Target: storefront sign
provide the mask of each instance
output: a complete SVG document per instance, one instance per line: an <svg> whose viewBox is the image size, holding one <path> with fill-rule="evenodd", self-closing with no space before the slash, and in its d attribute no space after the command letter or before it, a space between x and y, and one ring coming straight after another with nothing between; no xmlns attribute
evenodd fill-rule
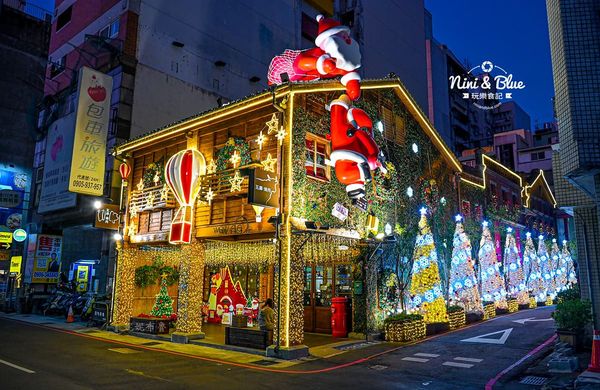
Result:
<svg viewBox="0 0 600 390"><path fill-rule="evenodd" d="M346 220L348 216L348 209L338 202L339 203L335 203L333 208L331 214L342 221Z"/></svg>
<svg viewBox="0 0 600 390"><path fill-rule="evenodd" d="M53 122L48 131L46 138L46 149L41 193L38 208L38 213L44 213L76 206L77 200L77 194L68 191L71 157L73 153L73 136L75 115L72 113Z"/></svg>
<svg viewBox="0 0 600 390"><path fill-rule="evenodd" d="M275 173L266 171L261 168L256 168L250 173L249 182L248 203L265 207L274 208L278 207L279 194L278 189L278 180Z"/></svg>
<svg viewBox="0 0 600 390"><path fill-rule="evenodd" d="M151 334L169 334L170 321L162 319L147 318L135 317L130 318L130 331L135 332Z"/></svg>
<svg viewBox="0 0 600 390"><path fill-rule="evenodd" d="M249 221L242 221L244 222L228 224L214 226L213 229L214 232L220 235L237 235L244 234L248 233L249 227Z"/></svg>
<svg viewBox="0 0 600 390"><path fill-rule="evenodd" d="M21 229L16 229L13 233L13 237L14 241L19 242L23 242L27 238L27 234L25 230Z"/></svg>
<svg viewBox="0 0 600 390"><path fill-rule="evenodd" d="M10 273L13 274L20 274L21 270L22 256L14 256L11 258L10 269Z"/></svg>
<svg viewBox="0 0 600 390"><path fill-rule="evenodd" d="M99 196L103 194L104 184L106 145L107 139L112 88L112 77L87 67L82 67L80 71L77 114L76 120L69 186L69 191L76 193Z"/></svg>
<svg viewBox="0 0 600 390"><path fill-rule="evenodd" d="M60 236L46 235L38 235L37 244L34 261L33 268L32 283L57 283L61 265L61 257L62 237Z"/></svg>
<svg viewBox="0 0 600 390"><path fill-rule="evenodd" d="M99 228L113 230L118 230L120 225L120 213L119 206L115 205L107 204L100 209L96 211L96 214L94 222L94 227Z"/></svg>
<svg viewBox="0 0 600 390"><path fill-rule="evenodd" d="M5 190L0 190L0 208L12 208L16 207L20 204L22 200L21 196L23 191Z"/></svg>
<svg viewBox="0 0 600 390"><path fill-rule="evenodd" d="M13 233L11 232L0 232L0 243L8 243L8 244L12 243L13 239Z"/></svg>

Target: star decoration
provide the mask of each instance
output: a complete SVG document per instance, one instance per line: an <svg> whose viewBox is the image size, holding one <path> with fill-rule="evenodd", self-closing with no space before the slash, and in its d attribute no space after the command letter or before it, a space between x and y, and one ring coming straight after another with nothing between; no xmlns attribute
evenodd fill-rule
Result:
<svg viewBox="0 0 600 390"><path fill-rule="evenodd" d="M169 193L169 189L166 184L164 184L162 189L160 193L160 197L161 201L166 201Z"/></svg>
<svg viewBox="0 0 600 390"><path fill-rule="evenodd" d="M214 174L217 170L217 165L214 160L215 159L211 159L211 160L207 167L207 174Z"/></svg>
<svg viewBox="0 0 600 390"><path fill-rule="evenodd" d="M128 236L134 236L136 233L137 229L136 225L132 223L128 227Z"/></svg>
<svg viewBox="0 0 600 390"><path fill-rule="evenodd" d="M209 188L205 195L205 198L209 205L210 203L211 205L212 200L214 197L214 193L210 187Z"/></svg>
<svg viewBox="0 0 600 390"><path fill-rule="evenodd" d="M259 150L262 150L263 144L266 142L267 138L264 134L263 134L262 129L257 137L256 141L259 146Z"/></svg>
<svg viewBox="0 0 600 390"><path fill-rule="evenodd" d="M271 118L272 119L265 123L268 128L268 134L275 133L277 132L277 128L279 127L279 121L277 116L278 115L274 113Z"/></svg>
<svg viewBox="0 0 600 390"><path fill-rule="evenodd" d="M160 181L160 177L157 172L156 174L155 172L154 178L153 176L153 181L155 185L156 187Z"/></svg>
<svg viewBox="0 0 600 390"><path fill-rule="evenodd" d="M268 172L275 172L275 165L277 161L276 159L272 158L271 154L269 152L266 159L262 161L261 162L261 166L262 164L264 170Z"/></svg>
<svg viewBox="0 0 600 390"><path fill-rule="evenodd" d="M232 155L229 160L235 168L238 166L241 160L241 157L237 150L232 154Z"/></svg>
<svg viewBox="0 0 600 390"><path fill-rule="evenodd" d="M278 131L277 130L276 137L279 141L279 145L282 145L287 133L286 132L283 126L282 125Z"/></svg>
<svg viewBox="0 0 600 390"><path fill-rule="evenodd" d="M243 181L243 177L240 174L239 170L236 170L235 175L229 179L231 186L230 192L234 192L241 191L241 185Z"/></svg>
<svg viewBox="0 0 600 390"><path fill-rule="evenodd" d="M133 204L130 208L130 215L133 219L134 218L137 216L138 210L138 206L134 205Z"/></svg>
<svg viewBox="0 0 600 390"><path fill-rule="evenodd" d="M154 203L155 197L154 193L151 192L147 194L146 201L146 207L151 208L153 207Z"/></svg>
<svg viewBox="0 0 600 390"><path fill-rule="evenodd" d="M141 177L139 182L136 186L138 191L142 191L144 189L144 185L143 180Z"/></svg>

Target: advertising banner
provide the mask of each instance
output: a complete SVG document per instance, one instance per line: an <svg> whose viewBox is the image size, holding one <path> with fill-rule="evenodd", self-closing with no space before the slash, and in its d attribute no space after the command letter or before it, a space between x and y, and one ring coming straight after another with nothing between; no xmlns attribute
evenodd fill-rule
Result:
<svg viewBox="0 0 600 390"><path fill-rule="evenodd" d="M21 270L22 256L12 256L11 259L10 267L10 271L8 271L12 274L20 274Z"/></svg>
<svg viewBox="0 0 600 390"><path fill-rule="evenodd" d="M23 210L27 208L26 199L26 194L30 189L30 173L23 171L18 168L8 167L0 164L0 230L7 230L12 231L21 227L24 219Z"/></svg>
<svg viewBox="0 0 600 390"><path fill-rule="evenodd" d="M69 192L68 188L68 184L72 152L73 148L74 114L70 114L55 121L49 128L47 136L42 186L38 209L39 214L72 207L76 206L77 198L76 194Z"/></svg>
<svg viewBox="0 0 600 390"><path fill-rule="evenodd" d="M35 257L33 267L32 283L57 283L61 266L61 257L62 237L60 236L46 235L40 234L37 239L37 245L35 253Z"/></svg>
<svg viewBox="0 0 600 390"><path fill-rule="evenodd" d="M24 283L31 283L32 279L33 271L37 241L37 234L29 234L28 237L26 253L24 274Z"/></svg>
<svg viewBox="0 0 600 390"><path fill-rule="evenodd" d="M90 195L99 196L103 195L105 168L106 146L109 122L110 104L112 89L112 77L87 67L82 67L80 71L77 112L71 165L68 190L72 192Z"/></svg>

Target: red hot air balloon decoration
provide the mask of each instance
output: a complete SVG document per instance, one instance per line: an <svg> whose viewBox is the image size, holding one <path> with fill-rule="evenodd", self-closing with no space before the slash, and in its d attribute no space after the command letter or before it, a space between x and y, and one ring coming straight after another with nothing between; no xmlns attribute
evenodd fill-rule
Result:
<svg viewBox="0 0 600 390"><path fill-rule="evenodd" d="M131 172L131 168L127 163L123 162L124 163L121 163L119 167L119 171L123 181L126 181L129 176Z"/></svg>
<svg viewBox="0 0 600 390"><path fill-rule="evenodd" d="M201 176L206 175L206 162L204 156L200 152L195 149L187 149L174 154L167 162L165 168L165 173L166 183L172 191L180 206L174 215L170 230L169 241L172 244L190 243L192 234L192 224L194 202L201 188Z"/></svg>

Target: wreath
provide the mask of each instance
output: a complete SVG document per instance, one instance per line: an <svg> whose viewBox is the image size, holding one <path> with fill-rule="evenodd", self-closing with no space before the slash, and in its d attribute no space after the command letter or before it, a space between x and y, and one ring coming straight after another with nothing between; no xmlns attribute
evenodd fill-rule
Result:
<svg viewBox="0 0 600 390"><path fill-rule="evenodd" d="M147 265L141 266L135 269L135 275L134 279L136 286L143 288L158 283L160 277L165 276L166 284L170 286L178 282L180 275L178 269L169 265L165 265L163 260L158 255L151 265Z"/></svg>
<svg viewBox="0 0 600 390"><path fill-rule="evenodd" d="M161 162L153 162L148 165L145 170L143 176L143 182L145 188L154 187L157 185L161 185L165 183L164 174L164 170ZM158 183L159 184L155 184L154 178L157 174L160 179Z"/></svg>
<svg viewBox="0 0 600 390"><path fill-rule="evenodd" d="M216 154L216 159L217 171L222 171L230 167L234 168L230 161L231 156L237 151L241 158L240 162L238 166L242 166L250 164L252 161L249 145L244 138L236 137L230 137L224 147L218 150Z"/></svg>

